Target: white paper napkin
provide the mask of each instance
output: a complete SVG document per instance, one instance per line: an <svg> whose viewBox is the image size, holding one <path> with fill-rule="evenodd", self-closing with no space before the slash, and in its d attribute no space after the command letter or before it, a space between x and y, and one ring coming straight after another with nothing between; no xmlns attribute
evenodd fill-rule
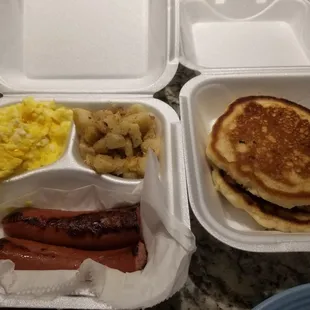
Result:
<svg viewBox="0 0 310 310"><path fill-rule="evenodd" d="M144 270L126 274L104 266L89 259L85 260L77 271L14 271L14 264L10 261L0 261L0 285L7 294L20 296L25 295L29 298L53 298L57 296L71 294L83 290L95 295L99 299L115 308L130 309L150 307L170 297L176 292L181 289L185 282L187 277L191 256L195 250L195 238L191 231L170 212L168 208L163 187L158 177L158 162L156 157L153 153L149 152L143 187L139 186L131 193L111 191L92 185L70 191L41 188L34 192L15 200L0 205L0 210L6 210L11 207L23 207L26 201L31 201L35 207L75 210L88 210L109 209L124 203L134 204L140 201L141 217L143 233L148 254L148 261Z"/></svg>

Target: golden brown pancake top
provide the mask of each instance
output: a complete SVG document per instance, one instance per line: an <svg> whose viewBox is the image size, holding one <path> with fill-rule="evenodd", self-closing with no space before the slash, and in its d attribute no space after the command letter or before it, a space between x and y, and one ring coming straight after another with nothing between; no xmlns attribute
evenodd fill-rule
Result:
<svg viewBox="0 0 310 310"><path fill-rule="evenodd" d="M235 146L236 166L240 166L248 165L252 169L249 171L260 171L277 181L280 181L288 185L292 184L289 179L283 176L293 171L303 178L309 178L310 174L310 124L308 119L302 117L294 110L289 107L294 105L310 114L310 110L283 99L275 99L284 102L286 106L271 106L266 107L255 102L255 97L247 97L236 101L232 104L223 116L235 108L234 107L245 101L248 103L243 106L243 113L237 116L234 121L234 128L226 132L228 138L231 144ZM216 136L221 124L220 118L213 128L213 134ZM261 99L273 101L275 98L270 97L257 97Z"/></svg>

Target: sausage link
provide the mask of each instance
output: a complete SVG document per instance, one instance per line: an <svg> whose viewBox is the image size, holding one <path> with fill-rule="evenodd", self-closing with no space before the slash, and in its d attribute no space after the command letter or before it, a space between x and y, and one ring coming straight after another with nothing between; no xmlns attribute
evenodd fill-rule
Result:
<svg viewBox="0 0 310 310"><path fill-rule="evenodd" d="M89 258L108 267L124 272L132 272L143 269L147 260L147 253L144 243L140 242L135 246L117 250L103 251L87 251L75 249L44 244L32 241L12 238L9 237L0 239L0 259L8 259L14 262L16 270L73 270L78 269L81 264L85 259Z"/></svg>
<svg viewBox="0 0 310 310"><path fill-rule="evenodd" d="M29 208L22 208L12 212L2 219L2 223L5 234L11 237L32 240L53 245L64 246L88 250L102 250L115 249L137 244L140 239L140 222L139 207L105 211L85 212L67 211L47 209Z"/></svg>

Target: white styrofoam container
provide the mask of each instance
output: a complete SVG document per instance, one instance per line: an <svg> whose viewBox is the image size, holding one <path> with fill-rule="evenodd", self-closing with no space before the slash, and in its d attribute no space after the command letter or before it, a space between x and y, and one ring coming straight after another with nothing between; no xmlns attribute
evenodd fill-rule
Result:
<svg viewBox="0 0 310 310"><path fill-rule="evenodd" d="M38 100L47 100L51 99L70 108L79 107L94 110L107 107L111 102L124 106L134 103L140 103L148 107L158 120L162 139L162 148L160 156L161 179L165 186L169 210L189 227L188 204L180 119L174 110L162 101L153 98L153 93L164 87L174 77L178 64L179 28L179 9L177 0L65 0L11 0L0 2L0 93L5 94L0 100L0 107L20 102L25 96L32 96ZM68 189L89 184L93 184L119 190L133 188L140 182L136 180L126 180L108 175L100 176L83 164L78 153L76 132L73 125L67 149L63 157L52 165L11 178L0 185L0 203L43 186L47 187ZM51 301L42 299L31 300L18 298L5 299L0 295L0 307L109 309L109 307L90 297L80 297L69 296L57 298Z"/></svg>
<svg viewBox="0 0 310 310"><path fill-rule="evenodd" d="M310 39L308 32L310 25L310 5L309 0L180 0L181 4L180 10L181 22L181 61L185 66L201 72L206 71L210 72L215 71L236 72L244 69L259 68L310 66Z"/></svg>
<svg viewBox="0 0 310 310"><path fill-rule="evenodd" d="M0 92L13 93L124 93L146 94L150 95L165 86L172 78L177 68L178 58L179 31L178 14L178 1L172 0L133 0L129 1L117 0L112 1L106 0L64 0L13 0L11 1L0 1L0 79L1 85Z"/></svg>
<svg viewBox="0 0 310 310"><path fill-rule="evenodd" d="M215 121L225 110L229 104L239 97L251 95L266 95L282 97L310 107L310 65L308 68L310 57L310 40L304 35L310 24L310 1L292 0L261 1L249 0L227 1L181 0L181 27L182 63L202 74L189 81L182 89L180 95L181 120L183 128L183 136L189 198L192 210L204 228L215 237L230 246L249 251L270 252L310 251L309 233L284 233L273 231L266 231L260 226L244 211L235 208L228 203L214 188L205 153L207 137Z"/></svg>

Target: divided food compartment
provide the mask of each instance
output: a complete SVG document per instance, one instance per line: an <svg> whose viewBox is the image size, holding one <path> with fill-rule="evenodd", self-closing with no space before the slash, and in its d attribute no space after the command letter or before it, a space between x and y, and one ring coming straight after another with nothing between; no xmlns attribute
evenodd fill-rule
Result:
<svg viewBox="0 0 310 310"><path fill-rule="evenodd" d="M37 100L53 100L69 108L83 108L94 110L108 108L112 103L124 107L136 103L144 105L159 121L159 133L162 140L160 158L160 177L166 192L167 203L170 211L189 228L189 218L180 119L174 110L164 102L153 98L153 93L164 87L172 78L177 70L179 37L178 11L178 0L133 0L129 2L118 0L98 0L90 2L86 0L63 1L59 0L47 0L43 2L39 0L13 0L0 2L0 93L5 94L0 100L0 107L18 103L24 98L30 96ZM108 175L99 175L83 164L78 151L76 130L73 125L64 155L54 164L10 178L0 185L0 202L7 201L42 187L69 189L91 184L121 191L135 188L142 180L128 180ZM109 309L109 306L88 297L61 297L51 300L38 299L34 301L21 298L4 298L0 295L1 306L5 307Z"/></svg>
<svg viewBox="0 0 310 310"><path fill-rule="evenodd" d="M181 31L182 63L202 74L189 81L182 89L180 95L181 116L189 198L192 210L204 228L215 237L230 246L249 251L268 252L310 251L309 233L286 233L265 230L252 219L245 211L234 208L214 188L206 155L207 138L216 120L235 99L245 96L262 95L281 97L310 107L310 68L309 64L310 40L304 35L310 22L310 1L293 1L280 0L276 1L240 0L231 2L223 0L212 1L196 0L182 0L181 5Z"/></svg>
<svg viewBox="0 0 310 310"><path fill-rule="evenodd" d="M161 139L161 151L159 156L160 166L160 177L167 191L167 196L172 212L181 219L183 219L183 212L182 208L175 208L175 206L184 206L184 197L180 196L180 191L186 192L182 187L186 184L179 184L183 177L179 175L182 168L182 150L180 125L180 121L175 111L169 106L160 100L152 98L130 98L106 95L93 96L89 97L81 95L75 97L67 95L37 95L33 94L34 98L39 101L52 100L68 108L85 108L90 110L109 109L112 104L123 107L136 103L143 105L155 116L158 123L158 134ZM62 157L53 164L15 176L3 182L0 187L1 202L12 200L16 195L21 196L39 187L48 187L66 189L75 188L92 184L107 187L113 190L134 190L142 180L135 180L127 179L107 174L99 175L84 163L79 153L78 146L78 138L74 125L69 135L66 149ZM25 96L6 96L0 99L0 106L2 107L20 102Z"/></svg>

